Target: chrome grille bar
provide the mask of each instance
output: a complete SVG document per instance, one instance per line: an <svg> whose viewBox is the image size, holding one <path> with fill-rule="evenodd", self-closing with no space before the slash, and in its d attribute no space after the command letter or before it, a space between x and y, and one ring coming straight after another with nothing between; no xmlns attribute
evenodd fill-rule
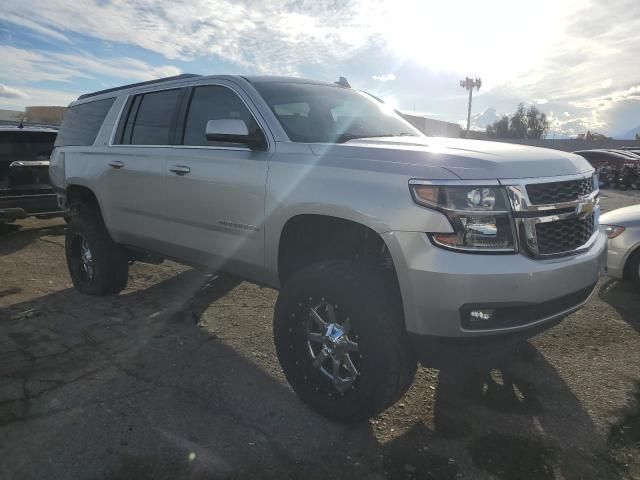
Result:
<svg viewBox="0 0 640 480"><path fill-rule="evenodd" d="M547 258L577 254L590 248L597 238L600 209L598 197L599 191L596 177L593 171L587 173L573 176L527 179L504 180L500 183L506 187L511 204L520 251L533 258ZM582 186L574 200L543 204L534 204L529 197L528 186L534 185L591 180L593 188L589 189ZM567 235L566 225L573 225L577 228L585 228L581 221L589 222L586 227L593 230L584 243L573 249L575 241L566 241L573 246L567 250L553 251L548 251L550 245L562 246L562 241L550 242L548 236L553 234L553 227L549 224L544 230L547 237L542 248L538 239L538 232L537 225L557 222L558 235ZM563 193L561 200L566 200L566 192ZM589 194L584 195L580 193L591 190Z"/></svg>

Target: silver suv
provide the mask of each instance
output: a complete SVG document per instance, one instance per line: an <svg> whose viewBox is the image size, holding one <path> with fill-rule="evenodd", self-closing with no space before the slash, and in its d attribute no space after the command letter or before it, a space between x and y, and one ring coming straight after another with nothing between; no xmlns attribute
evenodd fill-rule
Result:
<svg viewBox="0 0 640 480"><path fill-rule="evenodd" d="M126 287L129 261L163 257L217 271L225 271L280 290L274 314L275 347L285 375L296 393L315 410L337 421L350 422L369 417L393 404L410 386L418 361L433 366L476 361L476 355L492 354L552 326L588 301L606 257L606 236L598 230L598 188L591 165L577 155L501 143L425 137L378 99L344 86L291 78L184 75L83 95L68 108L51 160L51 177L62 205L72 216L65 241L69 271L77 290L94 295L115 294Z"/></svg>

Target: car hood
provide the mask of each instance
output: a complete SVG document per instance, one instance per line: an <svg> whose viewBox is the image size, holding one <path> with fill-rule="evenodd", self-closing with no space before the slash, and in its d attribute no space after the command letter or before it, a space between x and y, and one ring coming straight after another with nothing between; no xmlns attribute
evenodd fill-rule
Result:
<svg viewBox="0 0 640 480"><path fill-rule="evenodd" d="M623 226L627 227L632 226L640 226L640 204L618 209L605 213L600 216L600 223L603 224Z"/></svg>
<svg viewBox="0 0 640 480"><path fill-rule="evenodd" d="M318 155L333 155L344 158L356 158L445 168L463 180L508 179L571 175L592 171L591 165L581 156L556 150L525 146L508 143L435 137L379 137L377 138L357 139L341 144L330 145L324 144L315 144L310 147Z"/></svg>

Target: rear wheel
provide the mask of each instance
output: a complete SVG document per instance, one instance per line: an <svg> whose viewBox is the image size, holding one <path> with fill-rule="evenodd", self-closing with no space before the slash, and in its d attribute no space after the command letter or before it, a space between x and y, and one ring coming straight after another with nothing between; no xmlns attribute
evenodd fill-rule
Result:
<svg viewBox="0 0 640 480"><path fill-rule="evenodd" d="M114 242L107 231L99 213L89 207L79 206L76 214L72 216L67 229L65 247L68 268L74 286L81 292L92 295L108 295L118 293L126 287L128 279L128 259L125 249Z"/></svg>
<svg viewBox="0 0 640 480"><path fill-rule="evenodd" d="M274 319L274 331L276 350L287 380L302 400L319 413L335 421L349 423L364 420L385 409L397 401L411 385L416 368L416 362L405 331L401 306L392 288L373 270L360 267L348 261L327 261L297 272L285 283L277 301Z"/></svg>

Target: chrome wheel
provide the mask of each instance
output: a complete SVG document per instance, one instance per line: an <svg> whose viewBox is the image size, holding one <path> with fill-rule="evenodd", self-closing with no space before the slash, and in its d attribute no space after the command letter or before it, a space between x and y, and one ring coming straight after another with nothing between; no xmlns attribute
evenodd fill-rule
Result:
<svg viewBox="0 0 640 480"><path fill-rule="evenodd" d="M324 301L309 308L307 331L307 345L314 367L330 380L337 391L341 393L353 386L359 374L358 363L360 359L357 337L352 331L350 318L346 316L340 321L337 314L338 306Z"/></svg>
<svg viewBox="0 0 640 480"><path fill-rule="evenodd" d="M95 271L94 263L92 253L88 243L84 237L80 237L79 253L80 259L80 268L83 279L86 283L91 283L94 277Z"/></svg>

